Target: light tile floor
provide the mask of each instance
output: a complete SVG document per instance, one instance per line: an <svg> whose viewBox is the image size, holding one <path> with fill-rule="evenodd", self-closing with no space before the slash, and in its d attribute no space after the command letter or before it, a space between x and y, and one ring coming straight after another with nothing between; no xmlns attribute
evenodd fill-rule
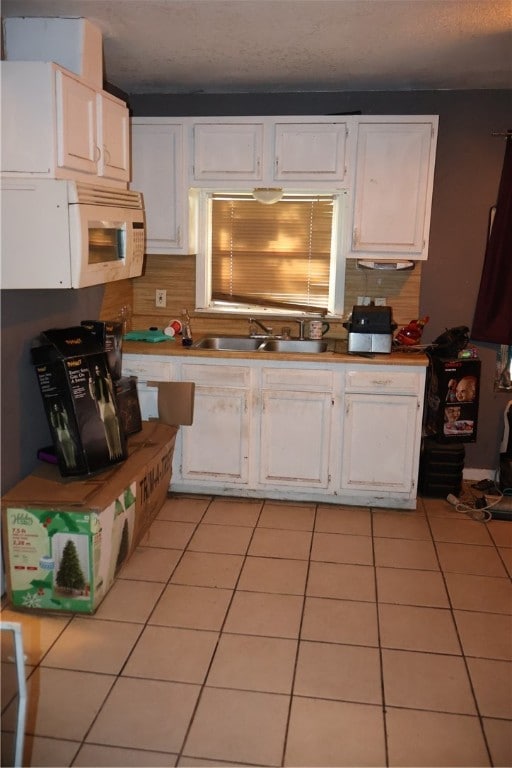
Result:
<svg viewBox="0 0 512 768"><path fill-rule="evenodd" d="M417 512L192 496L170 496L147 534L94 616L22 614L4 607L0 618L23 624L29 696L24 766L202 766L211 765L303 766L511 766L512 757L512 522L493 521L487 524L471 520L440 499L419 499ZM9 632L2 634L2 765L11 766L17 693Z"/></svg>

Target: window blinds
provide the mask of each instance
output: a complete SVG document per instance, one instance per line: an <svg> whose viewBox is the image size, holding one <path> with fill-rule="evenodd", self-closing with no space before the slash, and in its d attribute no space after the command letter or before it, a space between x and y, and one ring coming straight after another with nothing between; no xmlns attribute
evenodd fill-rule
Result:
<svg viewBox="0 0 512 768"><path fill-rule="evenodd" d="M297 306L314 310L327 308L329 292L329 277L331 258L331 239L334 199L332 195L286 195L277 204L265 205L254 200L250 194L212 194L212 299L216 301L283 307Z"/></svg>

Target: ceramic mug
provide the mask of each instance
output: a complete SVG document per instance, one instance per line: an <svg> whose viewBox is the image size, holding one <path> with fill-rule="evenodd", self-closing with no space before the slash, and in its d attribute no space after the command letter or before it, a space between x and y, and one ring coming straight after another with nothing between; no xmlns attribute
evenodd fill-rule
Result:
<svg viewBox="0 0 512 768"><path fill-rule="evenodd" d="M325 333L329 331L330 327L329 323L319 320L313 320L309 322L309 339L321 339Z"/></svg>

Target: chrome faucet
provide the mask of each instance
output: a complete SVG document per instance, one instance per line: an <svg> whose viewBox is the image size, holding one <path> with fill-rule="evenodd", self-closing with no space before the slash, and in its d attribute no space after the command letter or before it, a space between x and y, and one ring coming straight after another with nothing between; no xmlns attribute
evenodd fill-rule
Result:
<svg viewBox="0 0 512 768"><path fill-rule="evenodd" d="M297 319L293 321L299 324L299 340L304 340L304 330L305 320L303 319Z"/></svg>
<svg viewBox="0 0 512 768"><path fill-rule="evenodd" d="M270 336L273 332L272 328L265 326L262 322L255 318L249 318L248 323L249 321L249 335L252 336L258 335L253 332L252 325L256 325L260 327L266 335Z"/></svg>

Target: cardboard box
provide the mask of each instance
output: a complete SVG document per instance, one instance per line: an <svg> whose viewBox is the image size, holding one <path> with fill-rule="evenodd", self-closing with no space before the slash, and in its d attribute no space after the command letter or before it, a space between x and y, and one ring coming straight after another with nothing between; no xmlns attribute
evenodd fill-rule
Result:
<svg viewBox="0 0 512 768"><path fill-rule="evenodd" d="M445 443L475 442L477 437L481 360L450 359L431 357L430 365L427 374L425 420L425 434Z"/></svg>
<svg viewBox="0 0 512 768"><path fill-rule="evenodd" d="M66 477L90 474L123 461L127 456L126 439L120 419L114 387L103 345L98 337L82 326L68 328L50 329L41 334L31 349L32 356L61 474Z"/></svg>
<svg viewBox="0 0 512 768"><path fill-rule="evenodd" d="M158 387L157 404L158 408L159 420L166 424L175 425L192 425L194 413L195 382L163 382L147 381L147 387Z"/></svg>
<svg viewBox="0 0 512 768"><path fill-rule="evenodd" d="M103 58L102 33L100 28L84 18L14 17L3 20L5 55L6 60L27 61L52 61L80 76L82 80L95 90L103 90Z"/></svg>
<svg viewBox="0 0 512 768"><path fill-rule="evenodd" d="M123 464L86 479L63 479L55 466L44 464L8 492L2 499L2 523L4 554L9 602L13 608L23 610L48 610L93 613L112 585L117 573L156 515L168 493L177 428L155 421L143 423L142 431L130 439L128 445L129 456Z"/></svg>

